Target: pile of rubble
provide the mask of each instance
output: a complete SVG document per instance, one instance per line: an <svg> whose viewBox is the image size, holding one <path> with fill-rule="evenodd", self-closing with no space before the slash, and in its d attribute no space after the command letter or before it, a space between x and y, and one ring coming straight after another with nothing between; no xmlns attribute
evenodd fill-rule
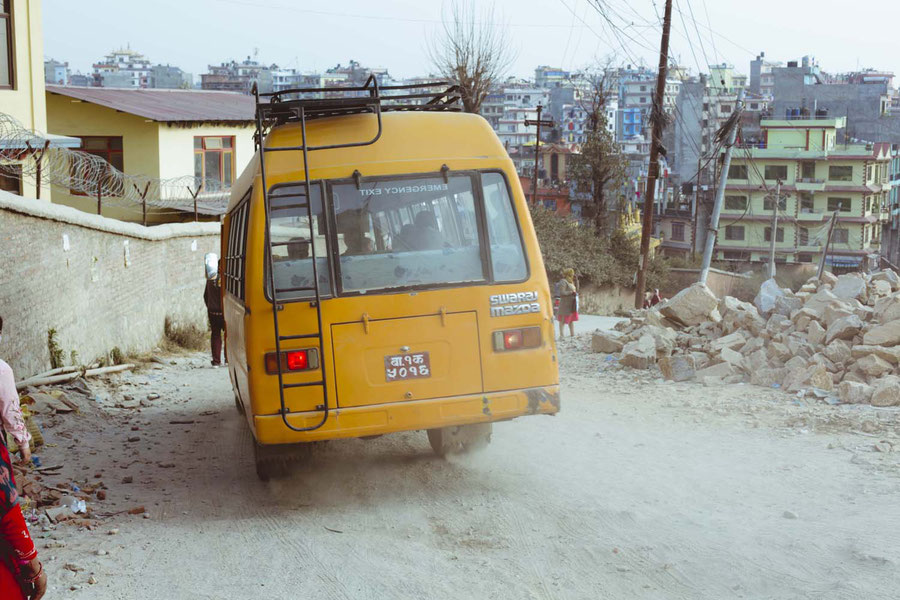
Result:
<svg viewBox="0 0 900 600"><path fill-rule="evenodd" d="M809 392L836 402L894 406L900 405L900 279L894 271L887 270L868 275L855 273L838 276L826 272L820 281L813 277L795 293L771 280L765 281L752 304L727 296L721 301L703 284L695 284L650 310L634 311L630 319L617 324L615 331L595 332L592 339L592 351L618 355L621 365L642 370L657 365L665 378L677 381L695 380L705 384L744 382L796 392Z"/></svg>

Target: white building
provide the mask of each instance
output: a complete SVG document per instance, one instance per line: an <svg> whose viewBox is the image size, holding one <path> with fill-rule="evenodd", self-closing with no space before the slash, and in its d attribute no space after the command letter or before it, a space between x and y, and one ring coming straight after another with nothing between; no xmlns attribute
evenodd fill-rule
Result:
<svg viewBox="0 0 900 600"><path fill-rule="evenodd" d="M139 88L149 88L152 71L152 66L150 62L144 55L126 48L117 50L106 56L99 62L93 65L93 71L95 82L104 87Z"/></svg>

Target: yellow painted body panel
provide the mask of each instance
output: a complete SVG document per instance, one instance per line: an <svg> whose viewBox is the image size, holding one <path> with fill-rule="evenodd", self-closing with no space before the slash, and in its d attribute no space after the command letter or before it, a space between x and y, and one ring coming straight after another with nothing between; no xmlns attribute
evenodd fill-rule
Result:
<svg viewBox="0 0 900 600"><path fill-rule="evenodd" d="M550 290L525 198L512 163L490 126L480 116L455 113L409 113L385 113L381 138L370 146L310 152L310 181L348 178L358 169L364 177L439 173L443 164L451 169L503 172L519 223L529 268L527 280L516 283L483 283L445 288L325 298L322 303L323 343L320 358L331 411L324 427L308 432L294 432L282 423L277 376L265 373L264 355L275 350L272 305L264 291L265 214L258 160L253 160L235 186L223 229L222 256L226 256L232 213L252 187L244 267L245 301L226 293L225 308L229 370L250 427L260 444L284 444L507 419L528 414L552 414L558 410L558 373ZM309 145L335 144L372 139L377 131L374 115L355 115L309 122L307 128ZM429 351L435 371L431 378L385 383L384 356L398 354L405 345L410 352ZM296 427L314 425L321 421L322 389L318 387L285 388L286 419ZM265 163L267 186L304 180L301 152L268 152ZM493 331L536 325L544 331L540 348L499 353L493 349ZM307 302L286 302L278 314L282 335L316 332L316 309ZM538 313L491 317L491 295L533 291L541 308ZM299 125L284 125L272 131L266 141L267 147L301 145ZM285 384L319 381L323 376L322 369L284 375ZM283 342L282 350L316 347L316 339ZM492 406L485 412L485 397Z"/></svg>

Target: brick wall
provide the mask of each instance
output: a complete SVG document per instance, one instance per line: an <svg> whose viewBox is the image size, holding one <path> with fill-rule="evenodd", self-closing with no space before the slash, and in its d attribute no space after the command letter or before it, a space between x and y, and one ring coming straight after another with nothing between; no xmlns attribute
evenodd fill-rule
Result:
<svg viewBox="0 0 900 600"><path fill-rule="evenodd" d="M81 362L87 362L117 347L126 352L152 350L161 340L167 315L177 323L207 325L202 295L204 287L204 254L219 251L219 223L173 224L147 228L81 212L71 208L38 201L0 192L0 315L4 320L0 357L10 363L19 379L50 369L47 330L56 328L58 342L65 354L65 363L70 364L70 351L76 351Z"/></svg>

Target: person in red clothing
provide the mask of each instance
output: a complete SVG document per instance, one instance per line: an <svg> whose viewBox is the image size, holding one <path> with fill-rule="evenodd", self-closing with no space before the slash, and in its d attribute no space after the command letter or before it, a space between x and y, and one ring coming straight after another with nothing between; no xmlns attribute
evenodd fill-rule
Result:
<svg viewBox="0 0 900 600"><path fill-rule="evenodd" d="M43 597L47 587L47 576L38 558L36 550L19 504L11 458L6 445L6 434L0 429L0 600L38 600ZM6 379L12 379L12 369L2 371L2 376ZM4 385L11 383L14 389L14 381L3 381ZM2 319L0 319L0 334L2 334Z"/></svg>
<svg viewBox="0 0 900 600"><path fill-rule="evenodd" d="M643 306L643 308L650 308L658 304L662 299L660 294L659 289L655 289L652 295L649 299L645 299Z"/></svg>

